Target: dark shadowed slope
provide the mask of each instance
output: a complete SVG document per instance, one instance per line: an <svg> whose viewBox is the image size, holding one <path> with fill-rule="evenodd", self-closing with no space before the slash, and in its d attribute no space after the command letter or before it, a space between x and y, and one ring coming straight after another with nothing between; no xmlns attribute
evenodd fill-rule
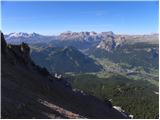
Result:
<svg viewBox="0 0 160 120"><path fill-rule="evenodd" d="M85 118L128 118L116 110L112 108L111 102L104 102L92 96L86 95L80 92L73 92L72 89L65 80L61 79L57 79L51 76L46 70L41 68L33 63L30 58L29 53L30 49L27 44L23 44L18 46L14 45L7 45L4 39L3 34L1 34L2 50L2 75L2 105L2 118Z"/></svg>
<svg viewBox="0 0 160 120"><path fill-rule="evenodd" d="M43 67L45 67L51 72L62 72L60 73L69 72L73 72L77 73L82 72L97 72L101 70L102 68L102 66L94 61L93 59L87 56L82 53L77 49L73 47L69 46L71 47L51 47L39 48L35 48L33 47L31 54L31 56L34 62L39 65Z"/></svg>

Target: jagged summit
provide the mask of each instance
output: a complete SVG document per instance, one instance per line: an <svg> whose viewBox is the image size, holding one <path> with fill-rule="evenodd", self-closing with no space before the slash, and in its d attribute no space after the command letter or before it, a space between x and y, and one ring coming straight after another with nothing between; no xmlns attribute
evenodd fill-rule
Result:
<svg viewBox="0 0 160 120"><path fill-rule="evenodd" d="M100 39L101 35L101 33L97 33L93 31L91 32L74 32L68 31L70 32L66 32L62 33L58 36L57 36L59 40L68 41L73 41L71 40L76 41L89 41L87 42L94 41L98 41Z"/></svg>
<svg viewBox="0 0 160 120"><path fill-rule="evenodd" d="M115 34L111 31L107 31L109 32L103 32L100 34L107 36L115 36Z"/></svg>
<svg viewBox="0 0 160 120"><path fill-rule="evenodd" d="M34 33L36 32L31 33L17 32L12 32L14 33L6 34L6 39L17 38L22 37L23 38L36 37L40 36L40 34Z"/></svg>

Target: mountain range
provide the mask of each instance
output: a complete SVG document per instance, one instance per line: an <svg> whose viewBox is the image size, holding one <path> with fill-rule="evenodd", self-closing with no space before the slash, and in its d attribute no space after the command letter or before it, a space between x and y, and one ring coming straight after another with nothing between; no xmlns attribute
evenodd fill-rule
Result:
<svg viewBox="0 0 160 120"><path fill-rule="evenodd" d="M125 35L115 34L111 31L98 33L94 32L73 32L67 31L69 32L65 32L58 35L49 35L51 36L36 34L38 33L21 33L23 32L18 33L14 33L6 34L5 37L7 42L10 43L15 44L19 44L23 42L30 44L45 43L49 44L53 44L57 46L72 46L77 48L81 50L87 49L91 47L96 46L100 48L105 48L103 47L105 46L101 47L105 40L106 41L113 41L109 44L111 45L112 43L112 48L115 44L117 46L123 43L129 43L129 44L137 42L153 43L158 44L157 37L158 39L158 34L142 35Z"/></svg>
<svg viewBox="0 0 160 120"><path fill-rule="evenodd" d="M6 34L4 35L7 42L17 42L13 40L16 38L22 39L21 40L21 42L24 42L23 39L28 38L43 37L44 41L46 39L54 40L65 41L84 41L82 42L86 41L86 42L101 41L102 39L106 39L109 35L110 36L116 37L118 41L121 41L122 39L131 40L130 42L133 41L143 41L157 42L157 40L158 34L156 33L148 35L134 35L120 34L116 34L111 31L98 33L93 31L91 32L74 32L68 31L63 33L62 33L58 35L43 35L36 33L29 33L17 32ZM25 41L30 43L34 42L34 39L28 39L28 41Z"/></svg>
<svg viewBox="0 0 160 120"><path fill-rule="evenodd" d="M45 67L51 72L55 71L60 72L92 72L99 71L103 69L101 65L92 58L104 58L109 60L115 63L129 64L132 68L137 67L142 67L147 70L153 67L157 68L158 63L157 61L159 53L158 42L158 34L142 35L122 35L116 34L111 31L98 33L94 32L72 32L68 31L56 36L46 36L34 33L29 34L27 33L12 33L5 36L7 43L15 44L19 44L24 42L29 44L31 48L31 57L35 62L43 67Z"/></svg>
<svg viewBox="0 0 160 120"><path fill-rule="evenodd" d="M128 114L119 111L112 107L111 101L102 101L95 97L86 94L82 91L73 90L67 81L63 78L57 78L51 75L45 68L41 68L32 61L30 55L30 48L27 44L23 43L19 45L15 45L7 44L2 33L1 34L1 48L2 52L1 56L2 60L1 79L1 92L2 90L1 97L1 114L2 118L129 118Z"/></svg>

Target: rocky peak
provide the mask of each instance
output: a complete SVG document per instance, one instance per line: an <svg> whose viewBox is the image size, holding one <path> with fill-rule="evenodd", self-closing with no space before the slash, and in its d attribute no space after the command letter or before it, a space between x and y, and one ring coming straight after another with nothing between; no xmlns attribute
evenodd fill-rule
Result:
<svg viewBox="0 0 160 120"><path fill-rule="evenodd" d="M4 52L6 48L7 45L5 40L4 37L3 33L1 31L1 50Z"/></svg>
<svg viewBox="0 0 160 120"><path fill-rule="evenodd" d="M34 32L30 34L30 36L35 37L40 36L40 35Z"/></svg>
<svg viewBox="0 0 160 120"><path fill-rule="evenodd" d="M107 31L109 32L104 32L100 33L103 34L101 35L105 37L106 36L115 36L115 34L111 31Z"/></svg>
<svg viewBox="0 0 160 120"><path fill-rule="evenodd" d="M116 46L116 44L115 37L109 34L109 36L107 33L107 36L103 38L103 39L99 44L97 47L98 48L103 49L109 52L110 51L114 50Z"/></svg>
<svg viewBox="0 0 160 120"><path fill-rule="evenodd" d="M28 55L30 52L30 47L28 46L29 45L23 42L20 46L21 52L23 52L23 53Z"/></svg>
<svg viewBox="0 0 160 120"><path fill-rule="evenodd" d="M91 33L90 31L90 35L97 35L99 33L94 32L93 30Z"/></svg>
<svg viewBox="0 0 160 120"><path fill-rule="evenodd" d="M70 31L66 31L68 32L64 32L60 34L60 36L67 35L71 35L73 33Z"/></svg>
<svg viewBox="0 0 160 120"><path fill-rule="evenodd" d="M103 49L109 52L115 49L119 46L123 45L126 41L126 40L125 36L120 35L116 35L112 32L102 32L102 38L101 42L97 45L97 48Z"/></svg>
<svg viewBox="0 0 160 120"><path fill-rule="evenodd" d="M115 47L115 42L110 40L111 41L104 41L106 40L102 41L101 42L97 47L98 48L104 49L105 50L109 52L113 50Z"/></svg>
<svg viewBox="0 0 160 120"><path fill-rule="evenodd" d="M93 32L86 32L88 31L84 32L73 32L69 31L69 32L62 33L57 37L59 40L63 40L68 41L66 40L73 41L84 41L88 42L93 41L99 41L101 36L99 36L99 34L95 32L91 31Z"/></svg>

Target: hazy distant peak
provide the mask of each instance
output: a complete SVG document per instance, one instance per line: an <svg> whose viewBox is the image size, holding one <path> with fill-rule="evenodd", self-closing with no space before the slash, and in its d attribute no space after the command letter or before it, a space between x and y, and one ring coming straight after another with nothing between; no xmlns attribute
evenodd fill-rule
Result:
<svg viewBox="0 0 160 120"><path fill-rule="evenodd" d="M33 33L29 33L19 32L12 32L14 33L6 34L6 37L7 35L10 39L12 37L16 38L21 37L28 38L26 37L31 37L40 36L40 35L34 32Z"/></svg>
<svg viewBox="0 0 160 120"><path fill-rule="evenodd" d="M109 36L107 35L111 36L115 36L115 34L111 31L107 31L109 32L103 32L100 34L104 35Z"/></svg>
<svg viewBox="0 0 160 120"><path fill-rule="evenodd" d="M18 32L14 32L9 34L8 35L8 36L13 37L20 37L24 36L25 37L29 35L26 33L20 32L16 33Z"/></svg>

